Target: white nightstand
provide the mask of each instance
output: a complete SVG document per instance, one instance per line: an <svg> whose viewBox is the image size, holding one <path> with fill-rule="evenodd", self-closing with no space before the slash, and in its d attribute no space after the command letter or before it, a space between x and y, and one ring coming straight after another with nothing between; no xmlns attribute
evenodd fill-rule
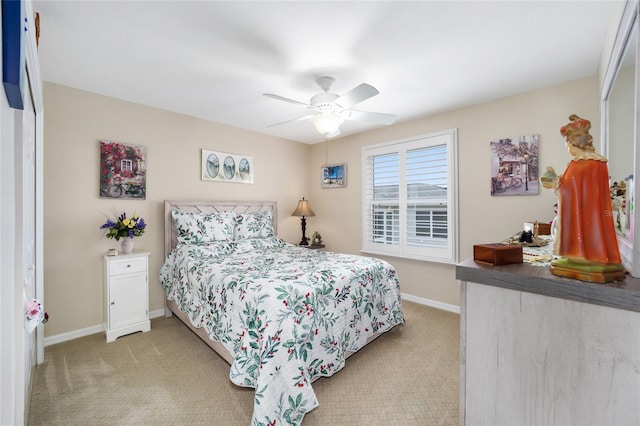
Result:
<svg viewBox="0 0 640 426"><path fill-rule="evenodd" d="M146 332L150 330L150 326L148 306L148 258L150 254L141 252L125 255L109 256L104 254L104 326L106 333L107 342L111 342L121 336L139 331Z"/></svg>

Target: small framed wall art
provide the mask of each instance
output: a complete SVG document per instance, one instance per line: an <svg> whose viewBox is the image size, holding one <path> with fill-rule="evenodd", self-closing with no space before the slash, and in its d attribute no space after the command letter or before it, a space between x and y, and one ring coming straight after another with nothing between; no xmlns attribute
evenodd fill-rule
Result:
<svg viewBox="0 0 640 426"><path fill-rule="evenodd" d="M329 165L321 167L321 188L343 188L347 186L346 164L342 164L334 165Z"/></svg>
<svg viewBox="0 0 640 426"><path fill-rule="evenodd" d="M226 153L202 149L202 156L201 179L204 181L212 181L253 184L254 169L253 164L253 158L250 156Z"/></svg>
<svg viewBox="0 0 640 426"><path fill-rule="evenodd" d="M538 182L539 176L538 160L539 156L539 150L538 135L527 135L490 141L491 161L491 196L536 195L540 192Z"/></svg>
<svg viewBox="0 0 640 426"><path fill-rule="evenodd" d="M107 140L100 140L100 189L99 194L101 198L146 199L146 147Z"/></svg>

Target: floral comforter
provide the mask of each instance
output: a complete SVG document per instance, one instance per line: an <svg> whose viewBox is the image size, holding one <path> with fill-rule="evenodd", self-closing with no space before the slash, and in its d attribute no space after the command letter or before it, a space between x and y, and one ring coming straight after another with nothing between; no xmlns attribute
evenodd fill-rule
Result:
<svg viewBox="0 0 640 426"><path fill-rule="evenodd" d="M364 346L369 338L404 322L397 274L391 265L379 259L307 249L288 244L277 238L265 238L201 245L181 245L169 254L160 272L160 280L169 300L175 300L180 309L188 314L193 325L204 328L211 339L222 343L235 359L230 371L230 380L237 385L255 388L254 407L252 425L299 425L304 415L319 404L310 383L317 376L330 376L344 367L346 351L356 351Z"/></svg>

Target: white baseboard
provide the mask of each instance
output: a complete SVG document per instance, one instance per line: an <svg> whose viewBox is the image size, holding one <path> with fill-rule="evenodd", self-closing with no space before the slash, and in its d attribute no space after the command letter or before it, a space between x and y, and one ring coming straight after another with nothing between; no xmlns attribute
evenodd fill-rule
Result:
<svg viewBox="0 0 640 426"><path fill-rule="evenodd" d="M44 345L45 347L56 344L90 335L104 332L104 328L102 324L55 335L44 338ZM460 314L460 310L458 306L448 304L429 299L422 298L404 293L402 293L402 299L403 299L432 307L439 309ZM165 316L165 308L160 309L149 312L149 318L151 319Z"/></svg>
<svg viewBox="0 0 640 426"><path fill-rule="evenodd" d="M149 318L151 319L159 317L164 317L165 315L165 310L164 308L153 311L150 311L149 314Z"/></svg>
<svg viewBox="0 0 640 426"><path fill-rule="evenodd" d="M56 344L86 336L90 335L104 332L104 328L102 324L93 326L68 332L55 335L44 338L44 346L46 347L51 345Z"/></svg>
<svg viewBox="0 0 640 426"><path fill-rule="evenodd" d="M448 304L430 299L424 298L419 297L404 293L401 294L402 299L421 304L425 305L439 309L455 313L460 314L460 307L455 305Z"/></svg>
<svg viewBox="0 0 640 426"><path fill-rule="evenodd" d="M47 337L44 338L44 346L46 347L50 345L56 344L90 335L104 332L104 328L102 324L93 326L65 333L63 333ZM149 312L149 318L151 319L164 316L165 312L164 308L157 310Z"/></svg>

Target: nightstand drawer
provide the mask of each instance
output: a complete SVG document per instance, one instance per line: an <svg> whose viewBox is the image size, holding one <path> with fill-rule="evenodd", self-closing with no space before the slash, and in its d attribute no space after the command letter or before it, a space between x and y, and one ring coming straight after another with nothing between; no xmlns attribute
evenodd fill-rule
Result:
<svg viewBox="0 0 640 426"><path fill-rule="evenodd" d="M109 267L109 275L116 275L128 273L139 272L145 272L146 270L147 258L144 256L139 256L137 257L128 258L124 259L112 260Z"/></svg>

